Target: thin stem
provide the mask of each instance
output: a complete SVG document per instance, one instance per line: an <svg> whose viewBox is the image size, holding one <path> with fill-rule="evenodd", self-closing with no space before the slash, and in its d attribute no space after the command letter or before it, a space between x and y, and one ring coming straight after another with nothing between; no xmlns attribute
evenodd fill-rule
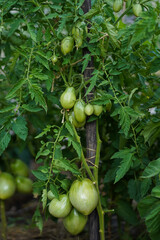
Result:
<svg viewBox="0 0 160 240"><path fill-rule="evenodd" d="M5 201L1 199L0 202L0 206L1 216L1 220L2 228L1 226L2 231L1 229L2 233L1 231L2 237L3 240L7 240L7 224L5 210Z"/></svg>

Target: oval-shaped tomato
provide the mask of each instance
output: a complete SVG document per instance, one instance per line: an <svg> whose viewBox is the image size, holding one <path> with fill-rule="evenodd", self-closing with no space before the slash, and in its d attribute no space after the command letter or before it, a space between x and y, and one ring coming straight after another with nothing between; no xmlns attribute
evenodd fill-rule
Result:
<svg viewBox="0 0 160 240"><path fill-rule="evenodd" d="M11 172L13 175L17 176L21 176L28 177L29 173L29 169L27 165L21 160L19 159L14 160L16 161L11 162L10 166Z"/></svg>
<svg viewBox="0 0 160 240"><path fill-rule="evenodd" d="M26 177L21 176L17 176L16 179L16 188L19 193L29 194L32 193L32 184L33 184L32 180Z"/></svg>
<svg viewBox="0 0 160 240"><path fill-rule="evenodd" d="M80 123L75 119L74 110L72 113L72 121L73 125L77 128L80 128L84 126L85 125L86 121L85 121L81 123Z"/></svg>
<svg viewBox="0 0 160 240"><path fill-rule="evenodd" d="M123 4L123 1L121 0L115 0L113 5L113 9L115 12L119 12L122 8Z"/></svg>
<svg viewBox="0 0 160 240"><path fill-rule="evenodd" d="M83 100L79 100L75 103L74 107L74 111L75 119L79 122L81 123L85 121L86 119L86 115L84 110L85 106L85 104Z"/></svg>
<svg viewBox="0 0 160 240"><path fill-rule="evenodd" d="M64 55L65 55L73 50L74 44L74 39L73 38L68 36L69 37L66 37L62 40L61 45L61 50Z"/></svg>
<svg viewBox="0 0 160 240"><path fill-rule="evenodd" d="M49 200L53 200L55 197L55 196L50 189L47 194L47 196Z"/></svg>
<svg viewBox="0 0 160 240"><path fill-rule="evenodd" d="M98 194L93 182L89 179L86 178L81 181L77 180L72 183L69 193L69 197L72 204L79 212L85 215L89 215L96 207L98 203Z"/></svg>
<svg viewBox="0 0 160 240"><path fill-rule="evenodd" d="M67 216L71 210L72 206L70 202L69 197L65 194L59 196L59 200L55 198L50 202L49 207L49 211L52 216L59 218L63 218Z"/></svg>
<svg viewBox="0 0 160 240"><path fill-rule="evenodd" d="M92 105L91 104L87 104L85 107L85 114L88 116L92 115L94 111L94 109Z"/></svg>
<svg viewBox="0 0 160 240"><path fill-rule="evenodd" d="M80 233L84 228L87 222L88 217L86 216L85 216L79 212L74 208L72 210L67 217L64 218L63 221L64 226L68 232L72 234L72 235L76 235Z"/></svg>
<svg viewBox="0 0 160 240"><path fill-rule="evenodd" d="M70 109L74 106L76 99L75 89L72 87L68 87L62 94L60 98L60 100L62 107L66 109Z"/></svg>
<svg viewBox="0 0 160 240"><path fill-rule="evenodd" d="M83 42L83 38L81 37L80 37L75 40L76 46L76 48L78 48L82 46Z"/></svg>
<svg viewBox="0 0 160 240"><path fill-rule="evenodd" d="M94 111L94 115L98 116L102 113L103 109L104 108L100 105L93 105Z"/></svg>
<svg viewBox="0 0 160 240"><path fill-rule="evenodd" d="M53 65L58 61L58 57L55 55L53 55L51 59L53 64Z"/></svg>
<svg viewBox="0 0 160 240"><path fill-rule="evenodd" d="M137 17L139 17L141 12L142 12L142 6L138 3L132 5L134 6L132 7L134 15Z"/></svg>
<svg viewBox="0 0 160 240"><path fill-rule="evenodd" d="M14 194L16 189L16 185L15 180L11 174L4 172L2 173L0 173L0 199L5 200L9 198Z"/></svg>

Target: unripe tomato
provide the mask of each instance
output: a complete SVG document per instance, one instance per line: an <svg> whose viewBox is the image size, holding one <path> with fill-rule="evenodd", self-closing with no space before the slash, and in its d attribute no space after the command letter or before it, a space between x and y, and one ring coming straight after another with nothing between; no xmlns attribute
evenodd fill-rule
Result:
<svg viewBox="0 0 160 240"><path fill-rule="evenodd" d="M73 38L68 36L69 37L66 37L62 40L61 45L61 50L64 55L65 55L73 50L74 43L74 39Z"/></svg>
<svg viewBox="0 0 160 240"><path fill-rule="evenodd" d="M72 113L72 121L73 125L77 128L80 128L84 126L85 125L86 121L85 121L81 123L80 123L75 119L74 110Z"/></svg>
<svg viewBox="0 0 160 240"><path fill-rule="evenodd" d="M70 202L69 197L65 194L59 196L59 200L55 198L50 202L49 206L49 210L50 214L54 216L55 217L59 218L63 218L67 216L71 210L72 206Z"/></svg>
<svg viewBox="0 0 160 240"><path fill-rule="evenodd" d="M76 26L72 28L72 34L74 39L76 39L83 36L83 29L77 25Z"/></svg>
<svg viewBox="0 0 160 240"><path fill-rule="evenodd" d="M112 103L109 99L107 104L106 102L106 110L109 111L110 111L112 106Z"/></svg>
<svg viewBox="0 0 160 240"><path fill-rule="evenodd" d="M54 65L58 60L57 56L55 55L53 55L51 59L53 64Z"/></svg>
<svg viewBox="0 0 160 240"><path fill-rule="evenodd" d="M142 12L142 6L138 3L132 5L134 6L132 7L134 15L137 17L139 17L141 12Z"/></svg>
<svg viewBox="0 0 160 240"><path fill-rule="evenodd" d="M91 104L87 104L85 107L85 114L88 116L92 115L94 110L93 106Z"/></svg>
<svg viewBox="0 0 160 240"><path fill-rule="evenodd" d="M75 89L72 87L68 87L62 94L60 98L60 101L63 108L67 109L71 109L74 105L76 100Z"/></svg>
<svg viewBox="0 0 160 240"><path fill-rule="evenodd" d="M19 193L29 194L32 193L32 185L33 183L31 179L21 176L17 176L16 179L16 188Z"/></svg>
<svg viewBox="0 0 160 240"><path fill-rule="evenodd" d="M85 110L84 112L85 104L83 100L79 100L75 103L74 107L74 111L75 119L79 122L81 123L85 121L86 119Z"/></svg>
<svg viewBox="0 0 160 240"><path fill-rule="evenodd" d="M9 198L14 194L16 189L16 185L15 180L11 174L4 172L2 173L0 173L0 199L5 200Z"/></svg>
<svg viewBox="0 0 160 240"><path fill-rule="evenodd" d="M84 228L87 222L88 217L83 215L84 214L79 213L74 207L67 217L64 218L63 221L64 226L68 232L72 234L72 235L76 235L80 233Z"/></svg>
<svg viewBox="0 0 160 240"><path fill-rule="evenodd" d="M94 111L94 115L98 116L102 113L103 109L104 108L100 105L93 105Z"/></svg>
<svg viewBox="0 0 160 240"><path fill-rule="evenodd" d="M123 4L123 1L121 0L115 0L113 5L113 9L115 12L119 12L122 8Z"/></svg>
<svg viewBox="0 0 160 240"><path fill-rule="evenodd" d="M49 200L53 200L55 197L55 196L50 189L47 194L47 196Z"/></svg>
<svg viewBox="0 0 160 240"><path fill-rule="evenodd" d="M84 38L80 37L76 39L75 38L76 46L77 48L81 47L83 43L83 39Z"/></svg>
<svg viewBox="0 0 160 240"><path fill-rule="evenodd" d="M28 177L29 173L29 169L27 165L22 161L19 159L17 159L13 162L11 162L10 167L12 174L17 176L21 176Z"/></svg>
<svg viewBox="0 0 160 240"><path fill-rule="evenodd" d="M85 215L89 215L96 207L98 203L98 194L93 182L89 179L86 178L81 181L77 180L72 183L69 193L69 197L72 204L79 212Z"/></svg>

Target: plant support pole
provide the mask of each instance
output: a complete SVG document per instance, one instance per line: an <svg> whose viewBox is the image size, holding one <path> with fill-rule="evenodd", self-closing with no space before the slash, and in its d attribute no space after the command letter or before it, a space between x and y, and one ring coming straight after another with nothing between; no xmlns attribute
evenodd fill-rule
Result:
<svg viewBox="0 0 160 240"><path fill-rule="evenodd" d="M1 235L3 240L7 240L7 224L5 210L5 201L4 200L0 200L0 205L1 219Z"/></svg>
<svg viewBox="0 0 160 240"><path fill-rule="evenodd" d="M95 159L97 146L96 126L96 121L92 121L94 122L87 123L86 126L86 157L88 161L92 163L92 167L95 163ZM89 239L92 240L100 240L99 229L99 220L97 210L95 210L90 214L89 219ZM87 67L84 72L84 77L85 81L87 81L91 78L93 70L94 65L93 62L93 57L92 57L90 62L89 62ZM82 8L85 14L86 13L91 9L91 0L85 0L82 7ZM86 48L84 48L83 53L84 57L86 54L90 54L89 50ZM87 97L88 99L93 97L93 93L90 93L89 97L88 95Z"/></svg>

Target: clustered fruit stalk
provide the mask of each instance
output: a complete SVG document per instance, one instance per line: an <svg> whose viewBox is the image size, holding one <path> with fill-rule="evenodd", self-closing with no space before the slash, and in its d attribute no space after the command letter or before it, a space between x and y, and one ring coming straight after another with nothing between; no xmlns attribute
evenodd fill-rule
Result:
<svg viewBox="0 0 160 240"><path fill-rule="evenodd" d="M7 240L7 223L6 219L5 206L5 201L1 199L0 201L0 205L1 217L1 226L2 224L1 228L1 232L2 238L3 240Z"/></svg>
<svg viewBox="0 0 160 240"><path fill-rule="evenodd" d="M96 156L94 168L93 173L93 175L87 163L83 153L83 149L82 152L81 159L87 173L92 181L95 182L96 187L98 194L99 199L97 208L99 219L99 225L100 229L99 230L100 234L100 238L101 240L105 240L104 220L104 212L101 205L100 195L98 183L98 169L100 157L100 155L101 141L99 136L98 125L98 121L97 119L96 128L97 143ZM80 144L81 145L80 137L78 135L76 130L74 126L73 127L76 139Z"/></svg>

